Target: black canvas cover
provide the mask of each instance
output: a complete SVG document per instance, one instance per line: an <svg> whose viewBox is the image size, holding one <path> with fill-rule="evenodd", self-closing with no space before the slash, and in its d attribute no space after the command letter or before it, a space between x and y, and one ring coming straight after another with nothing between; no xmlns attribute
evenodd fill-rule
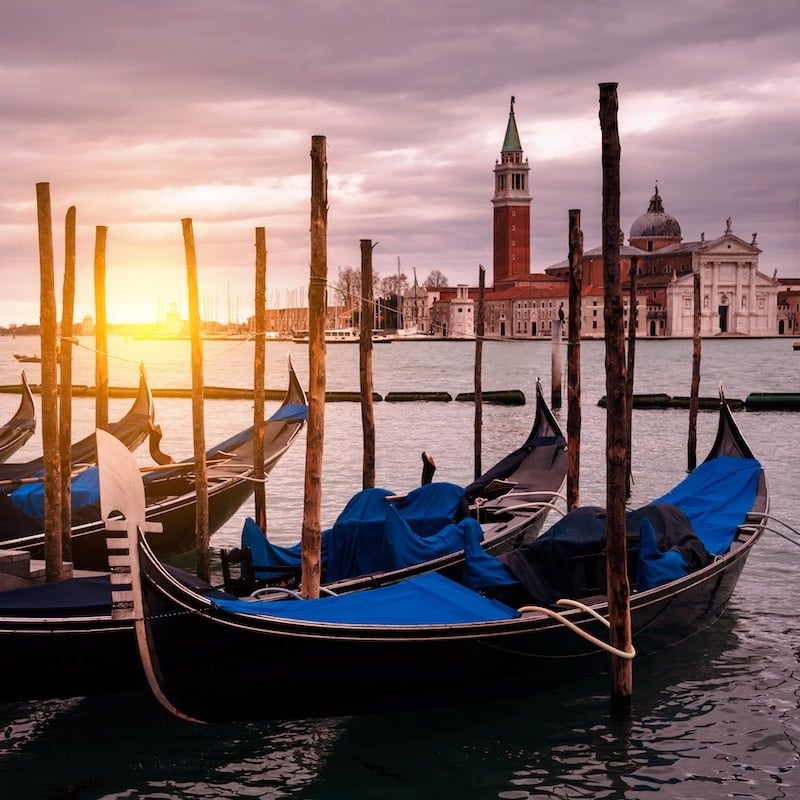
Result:
<svg viewBox="0 0 800 800"><path fill-rule="evenodd" d="M501 560L534 600L545 605L551 605L561 598L579 598L606 592L605 559L606 515L604 507L586 506L572 511L530 544L500 556ZM655 532L658 549L663 552L670 550L677 551L686 563L689 572L706 565L712 559L696 535L686 514L677 506L657 502L628 513L627 530L630 577L635 584L636 566L640 527L644 519L648 520Z"/></svg>

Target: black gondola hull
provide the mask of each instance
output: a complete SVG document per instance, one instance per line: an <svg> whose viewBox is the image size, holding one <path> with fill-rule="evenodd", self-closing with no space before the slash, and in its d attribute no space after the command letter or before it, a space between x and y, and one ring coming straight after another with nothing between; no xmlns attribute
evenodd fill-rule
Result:
<svg viewBox="0 0 800 800"><path fill-rule="evenodd" d="M375 630L285 622L263 618L228 614L197 604L163 581L159 568L142 552L143 585L147 640L163 694L181 715L208 722L236 719L273 719L341 715L434 706L552 690L609 670L609 654L545 617L445 628L382 628ZM645 592L632 598L631 608L634 643L638 657L646 657L682 641L712 625L722 613L736 585L755 537L731 555L666 589ZM572 614L573 622L600 639L608 637L603 625L582 612Z"/></svg>

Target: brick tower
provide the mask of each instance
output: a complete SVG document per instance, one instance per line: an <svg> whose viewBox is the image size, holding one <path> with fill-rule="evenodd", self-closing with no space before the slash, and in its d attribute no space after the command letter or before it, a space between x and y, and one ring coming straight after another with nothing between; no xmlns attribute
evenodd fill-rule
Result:
<svg viewBox="0 0 800 800"><path fill-rule="evenodd" d="M529 277L531 262L530 227L530 212L531 196L529 190L529 165L523 154L514 114L515 99L512 95L509 117L500 159L494 166L495 187L492 202L494 209L494 252L493 269L494 289L512 285L516 279Z"/></svg>

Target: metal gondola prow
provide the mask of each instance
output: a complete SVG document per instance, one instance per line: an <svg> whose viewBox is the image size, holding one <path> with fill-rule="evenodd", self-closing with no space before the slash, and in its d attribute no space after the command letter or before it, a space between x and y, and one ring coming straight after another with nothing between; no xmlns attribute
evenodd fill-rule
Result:
<svg viewBox="0 0 800 800"><path fill-rule="evenodd" d="M748 458L754 458L753 453L734 419L729 406L725 399L724 387L721 381L719 385L720 407L719 421L715 440L704 461L708 461L721 456L730 456Z"/></svg>

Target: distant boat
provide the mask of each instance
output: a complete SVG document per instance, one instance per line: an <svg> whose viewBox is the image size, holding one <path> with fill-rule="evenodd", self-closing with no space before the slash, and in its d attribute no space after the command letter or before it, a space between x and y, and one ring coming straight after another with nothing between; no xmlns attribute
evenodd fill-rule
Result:
<svg viewBox="0 0 800 800"><path fill-rule="evenodd" d="M34 434L36 427L36 412L33 397L24 370L22 376L20 404L15 414L5 425L0 426L0 462L4 462L27 442Z"/></svg>
<svg viewBox="0 0 800 800"><path fill-rule="evenodd" d="M796 341L794 342L793 343L793 350L800 350L800 341Z"/></svg>
<svg viewBox="0 0 800 800"><path fill-rule="evenodd" d="M360 340L360 333L358 329L354 328L338 328L334 329L326 329L324 332L326 344L352 343L357 344ZM299 330L294 333L292 337L292 342L309 344L309 330ZM388 343L392 341L389 337L377 334L374 334L372 338L373 344L380 343Z"/></svg>
<svg viewBox="0 0 800 800"><path fill-rule="evenodd" d="M19 362L26 363L41 363L41 357L37 355L14 354L14 358Z"/></svg>

